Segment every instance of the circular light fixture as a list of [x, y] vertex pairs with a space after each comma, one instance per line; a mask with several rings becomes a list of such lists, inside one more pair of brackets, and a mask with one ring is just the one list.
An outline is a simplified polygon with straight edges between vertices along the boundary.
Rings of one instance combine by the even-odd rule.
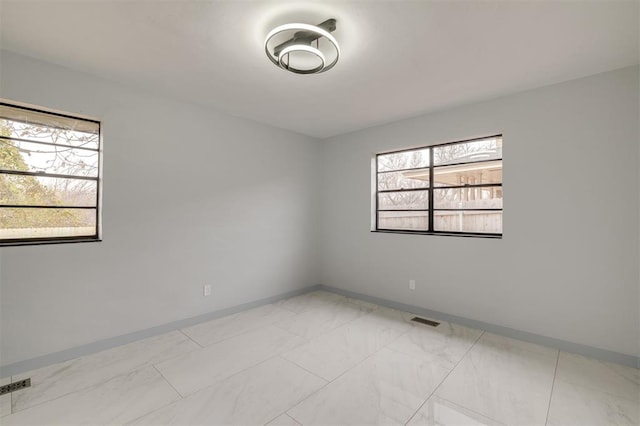
[[[340, 49], [336, 39], [329, 33], [336, 29], [336, 19], [330, 19], [316, 26], [299, 23], [294, 23], [278, 26], [268, 33], [264, 43], [265, 52], [272, 63], [287, 71], [299, 74], [311, 74], [324, 72], [334, 67], [340, 56]], [[321, 61], [319, 66], [308, 66], [308, 61], [301, 61], [299, 53], [310, 54]], [[320, 47], [321, 38], [330, 43], [322, 43], [322, 51]], [[291, 38], [284, 37], [287, 33], [291, 34]], [[327, 57], [332, 61], [327, 63]]]
[[[291, 45], [284, 48], [279, 54], [278, 65], [282, 68], [295, 73], [314, 73], [321, 72], [325, 66], [325, 62], [326, 62], [324, 54], [318, 49], [311, 46], [303, 45]], [[320, 65], [314, 68], [306, 69], [301, 69], [295, 68], [290, 65], [290, 53], [306, 52], [316, 56], [321, 61]], [[286, 64], [284, 60], [285, 55], [287, 58]]]

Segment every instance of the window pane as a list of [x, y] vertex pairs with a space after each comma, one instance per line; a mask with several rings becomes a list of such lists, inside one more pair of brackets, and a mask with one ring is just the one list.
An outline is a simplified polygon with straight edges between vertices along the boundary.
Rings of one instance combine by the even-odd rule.
[[14, 175], [0, 173], [0, 204], [57, 206], [58, 205], [95, 207], [97, 202], [97, 182], [88, 180]]
[[435, 231], [466, 232], [495, 233], [502, 234], [502, 211], [434, 211], [434, 227]]
[[502, 160], [488, 162], [461, 164], [461, 165], [437, 167], [434, 168], [434, 176], [435, 182], [434, 186], [453, 186], [469, 184], [477, 184], [502, 183]]
[[503, 194], [502, 187], [475, 187], [473, 188], [458, 188], [434, 189], [434, 209], [491, 209], [496, 208], [503, 209]]
[[381, 210], [390, 209], [394, 210], [407, 209], [428, 209], [428, 191], [408, 191], [404, 192], [378, 193], [378, 209]]
[[413, 188], [425, 188], [429, 186], [429, 168], [424, 168], [424, 169], [396, 172], [387, 172], [378, 174], [378, 190], [412, 189]]
[[468, 162], [483, 161], [502, 158], [502, 137], [497, 137], [473, 141], [446, 145], [434, 148], [434, 165]]
[[429, 167], [429, 148], [424, 148], [418, 150], [398, 152], [400, 153], [382, 154], [377, 156], [378, 167], [378, 171], [388, 171], [415, 168]]
[[0, 208], [0, 239], [41, 238], [58, 237], [91, 236], [96, 235], [96, 209], [63, 209], [13, 208]]
[[99, 124], [94, 122], [80, 119], [63, 117], [51, 114], [26, 110], [22, 108], [0, 105], [0, 136], [12, 137], [35, 141], [54, 143], [97, 149], [99, 148]]
[[428, 212], [424, 211], [422, 212], [378, 212], [378, 229], [410, 230], [428, 231]]
[[0, 139], [0, 169], [48, 173], [98, 177], [98, 151], [92, 151], [55, 146]]

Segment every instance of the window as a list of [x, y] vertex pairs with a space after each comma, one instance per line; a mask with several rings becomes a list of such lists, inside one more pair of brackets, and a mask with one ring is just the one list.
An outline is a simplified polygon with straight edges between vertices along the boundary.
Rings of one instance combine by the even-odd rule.
[[42, 110], [0, 101], [0, 245], [14, 245], [43, 243], [100, 240], [100, 156], [101, 150], [100, 121]]
[[503, 200], [502, 177], [502, 135], [378, 154], [375, 159], [375, 231], [427, 234], [502, 237]]

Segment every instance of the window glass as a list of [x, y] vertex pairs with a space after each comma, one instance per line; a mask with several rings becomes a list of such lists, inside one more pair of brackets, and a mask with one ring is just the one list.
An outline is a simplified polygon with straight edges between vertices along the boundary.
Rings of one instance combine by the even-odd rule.
[[378, 209], [381, 210], [424, 209], [428, 209], [429, 198], [428, 191], [399, 191], [397, 192], [387, 192], [378, 194]]
[[473, 235], [497, 237], [502, 236], [503, 182], [502, 136], [490, 137], [380, 154], [376, 155], [375, 204], [375, 219], [374, 230], [413, 232], [424, 234]]
[[64, 113], [54, 113], [0, 101], [0, 245], [56, 242], [99, 239], [99, 218], [100, 212], [99, 197], [100, 175], [100, 125], [98, 121], [77, 117]]
[[423, 148], [378, 155], [377, 159], [378, 171], [380, 172], [398, 170], [402, 170], [426, 167], [430, 165], [429, 159], [430, 157], [429, 148]]
[[434, 147], [434, 165], [441, 165], [459, 163], [465, 163], [498, 159], [502, 159], [502, 137], [493, 137], [479, 140], [465, 142], [446, 144]]

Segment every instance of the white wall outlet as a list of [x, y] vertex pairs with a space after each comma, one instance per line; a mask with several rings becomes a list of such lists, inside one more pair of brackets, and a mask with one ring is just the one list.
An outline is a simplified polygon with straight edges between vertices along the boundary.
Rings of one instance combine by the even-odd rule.
[[411, 290], [415, 290], [416, 283], [413, 279], [409, 281], [409, 289]]
[[210, 296], [211, 294], [212, 288], [211, 290], [211, 285], [204, 285], [203, 288], [203, 296]]

